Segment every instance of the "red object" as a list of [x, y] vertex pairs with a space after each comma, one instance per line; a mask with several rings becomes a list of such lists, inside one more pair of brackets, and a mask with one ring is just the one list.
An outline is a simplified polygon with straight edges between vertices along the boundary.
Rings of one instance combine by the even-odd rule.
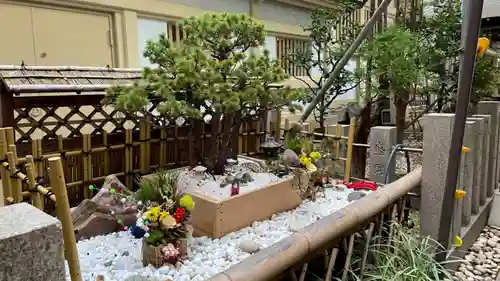
[[238, 182], [235, 186], [234, 183], [231, 187], [231, 196], [234, 196], [239, 195], [240, 191], [240, 186]]
[[375, 191], [377, 190], [377, 186], [375, 182], [369, 181], [358, 181], [360, 182], [350, 183], [345, 183], [344, 181], [344, 186], [345, 184], [347, 188], [357, 190], [370, 190]]
[[181, 223], [185, 219], [186, 215], [186, 212], [184, 208], [177, 208], [173, 215], [177, 223]]

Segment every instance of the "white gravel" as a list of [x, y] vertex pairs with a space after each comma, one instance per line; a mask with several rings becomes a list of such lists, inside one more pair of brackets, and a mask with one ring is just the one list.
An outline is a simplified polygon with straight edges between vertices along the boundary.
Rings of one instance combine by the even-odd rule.
[[[141, 239], [136, 239], [128, 232], [122, 232], [96, 237], [78, 242], [78, 248], [83, 280], [88, 281], [95, 281], [98, 275], [102, 275], [106, 281], [126, 281], [137, 280], [160, 281], [168, 280], [181, 281], [198, 281], [205, 280], [250, 256], [239, 249], [240, 243], [252, 240], [257, 243], [260, 249], [265, 248], [292, 234], [292, 229], [300, 228], [332, 213], [348, 205], [347, 196], [351, 191], [347, 189], [342, 190], [326, 189], [324, 197], [319, 197], [315, 202], [305, 201], [295, 210], [274, 215], [269, 221], [255, 222], [250, 226], [227, 235], [219, 239], [213, 239], [205, 237], [194, 238], [191, 244], [189, 256], [180, 268], [164, 267], [157, 269], [151, 266], [143, 267], [141, 259]], [[69, 280], [69, 271], [67, 267], [67, 280]]]

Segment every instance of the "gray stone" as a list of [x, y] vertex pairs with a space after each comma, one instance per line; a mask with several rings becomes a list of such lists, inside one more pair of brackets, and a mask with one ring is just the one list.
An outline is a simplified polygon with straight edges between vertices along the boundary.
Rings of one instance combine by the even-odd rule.
[[[477, 150], [476, 149], [478, 130], [478, 123], [474, 120], [466, 121], [464, 135], [463, 146], [469, 147], [469, 152], [461, 154], [461, 165], [459, 175], [458, 189], [462, 189], [466, 192], [466, 196], [459, 201], [457, 205], [461, 205], [461, 209], [456, 211], [461, 211], [461, 217], [455, 216], [457, 221], [460, 219], [460, 223], [457, 222], [456, 228], [454, 233], [459, 235], [460, 229], [462, 225], [465, 226], [470, 223], [472, 210], [472, 198], [476, 197], [479, 198], [479, 190], [474, 190], [474, 166], [476, 163]], [[474, 207], [478, 210], [478, 206]]]
[[260, 250], [260, 246], [254, 241], [250, 240], [243, 240], [239, 245], [239, 247], [243, 252], [251, 254], [258, 252]]
[[497, 189], [498, 181], [498, 160], [499, 144], [498, 146], [499, 138], [500, 109], [500, 102], [496, 101], [482, 101], [478, 103], [477, 108], [478, 113], [482, 114], [491, 115], [490, 145], [490, 164], [488, 168], [488, 173], [492, 176], [487, 187], [487, 196], [489, 197], [493, 195], [495, 189]]
[[[390, 127], [378, 126], [371, 128], [370, 136], [370, 165], [369, 169], [370, 173], [369, 178], [373, 181], [381, 183], [384, 183], [385, 179], [386, 167], [391, 153], [396, 143], [396, 134], [397, 132], [395, 127]], [[394, 156], [389, 163], [387, 174], [387, 182], [389, 183], [395, 180], [396, 162]]]
[[150, 281], [149, 279], [143, 276], [139, 275], [134, 275], [124, 279], [123, 281]]
[[349, 193], [347, 197], [347, 200], [350, 202], [358, 200], [366, 195], [364, 194], [366, 193], [364, 193], [360, 191], [354, 191], [350, 193]]
[[21, 203], [5, 207], [0, 207], [0, 250], [0, 280], [17, 281], [44, 281], [48, 280], [55, 281], [65, 281], [65, 273], [64, 254], [62, 230], [60, 222], [56, 219], [44, 213], [38, 209], [26, 203]]
[[487, 188], [491, 179], [491, 174], [489, 174], [489, 167], [491, 164], [490, 150], [491, 128], [491, 115], [473, 115], [473, 117], [480, 118], [484, 119], [484, 125], [483, 142], [482, 146], [483, 150], [482, 155], [481, 174], [480, 175], [482, 179], [480, 186], [480, 205], [484, 205], [486, 201], [487, 195]]
[[283, 154], [283, 158], [284, 162], [288, 165], [296, 165], [300, 164], [298, 155], [292, 150], [290, 149], [286, 149]]
[[[448, 156], [450, 148], [451, 134], [454, 122], [454, 114], [443, 114], [433, 113], [431, 114], [426, 114], [423, 119], [424, 126], [423, 141], [423, 171], [421, 187], [420, 226], [420, 233], [422, 237], [429, 236], [436, 241], [440, 223], [440, 217], [444, 193], [445, 179], [445, 172], [448, 166]], [[442, 245], [447, 248], [450, 245]]]

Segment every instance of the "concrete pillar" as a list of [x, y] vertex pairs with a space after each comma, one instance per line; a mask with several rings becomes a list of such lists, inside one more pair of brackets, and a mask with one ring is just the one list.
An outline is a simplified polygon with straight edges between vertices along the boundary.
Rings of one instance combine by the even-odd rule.
[[480, 114], [491, 115], [490, 143], [490, 157], [488, 169], [488, 173], [492, 178], [488, 180], [487, 191], [487, 196], [491, 197], [498, 185], [498, 149], [499, 135], [500, 109], [500, 102], [496, 101], [480, 101], [477, 106], [477, 112]]
[[479, 198], [480, 202], [480, 205], [484, 205], [486, 203], [487, 193], [487, 187], [490, 180], [491, 175], [488, 174], [490, 162], [490, 156], [489, 152], [490, 146], [491, 115], [473, 115], [473, 118], [481, 118], [484, 122], [483, 132], [481, 138], [482, 136], [482, 148], [480, 170], [480, 181], [479, 185], [480, 189], [480, 194]]
[[473, 169], [473, 190], [474, 192], [472, 196], [471, 209], [473, 215], [479, 212], [479, 208], [481, 205], [481, 197], [483, 181], [482, 175], [484, 168], [484, 161], [483, 154], [484, 146], [485, 120], [482, 118], [474, 117], [470, 117], [466, 120], [476, 122], [476, 129], [477, 133], [475, 137], [475, 145]]
[[420, 233], [423, 237], [428, 236], [436, 240], [438, 233], [440, 222], [440, 218], [446, 177], [445, 172], [447, 169], [451, 138], [454, 121], [454, 114], [445, 114], [431, 113], [424, 116], [423, 121], [424, 125], [423, 140], [423, 174], [421, 187], [420, 226]]
[[477, 213], [479, 208], [479, 189], [474, 183], [474, 166], [476, 164], [476, 157], [478, 153], [477, 148], [478, 122], [471, 120], [467, 120], [465, 126], [463, 145], [469, 148], [469, 152], [461, 155], [461, 165], [458, 185], [457, 189], [461, 189], [465, 191], [467, 196], [455, 203], [461, 207], [461, 217], [458, 218], [462, 221], [458, 226], [458, 232], [463, 224], [465, 226], [470, 223], [471, 217], [471, 213]]
[[66, 276], [65, 271], [63, 239], [61, 224], [58, 220], [44, 213], [38, 209], [26, 203], [20, 203], [9, 206], [0, 208], [0, 252], [0, 280], [23, 281], [27, 280], [34, 281], [66, 281]]
[[[388, 127], [378, 126], [371, 128], [370, 137], [370, 161], [369, 165], [370, 175], [370, 180], [381, 183], [384, 183], [384, 177], [387, 164], [391, 153], [396, 143], [396, 127]], [[389, 163], [387, 182], [389, 183], [395, 180], [396, 162], [394, 156]]]

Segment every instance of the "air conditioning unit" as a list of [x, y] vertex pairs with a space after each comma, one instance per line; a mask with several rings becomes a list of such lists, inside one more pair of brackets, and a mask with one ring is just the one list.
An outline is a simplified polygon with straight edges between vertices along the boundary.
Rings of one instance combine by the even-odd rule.
[[382, 125], [392, 125], [391, 110], [389, 109], [382, 109], [381, 112], [381, 121]]

